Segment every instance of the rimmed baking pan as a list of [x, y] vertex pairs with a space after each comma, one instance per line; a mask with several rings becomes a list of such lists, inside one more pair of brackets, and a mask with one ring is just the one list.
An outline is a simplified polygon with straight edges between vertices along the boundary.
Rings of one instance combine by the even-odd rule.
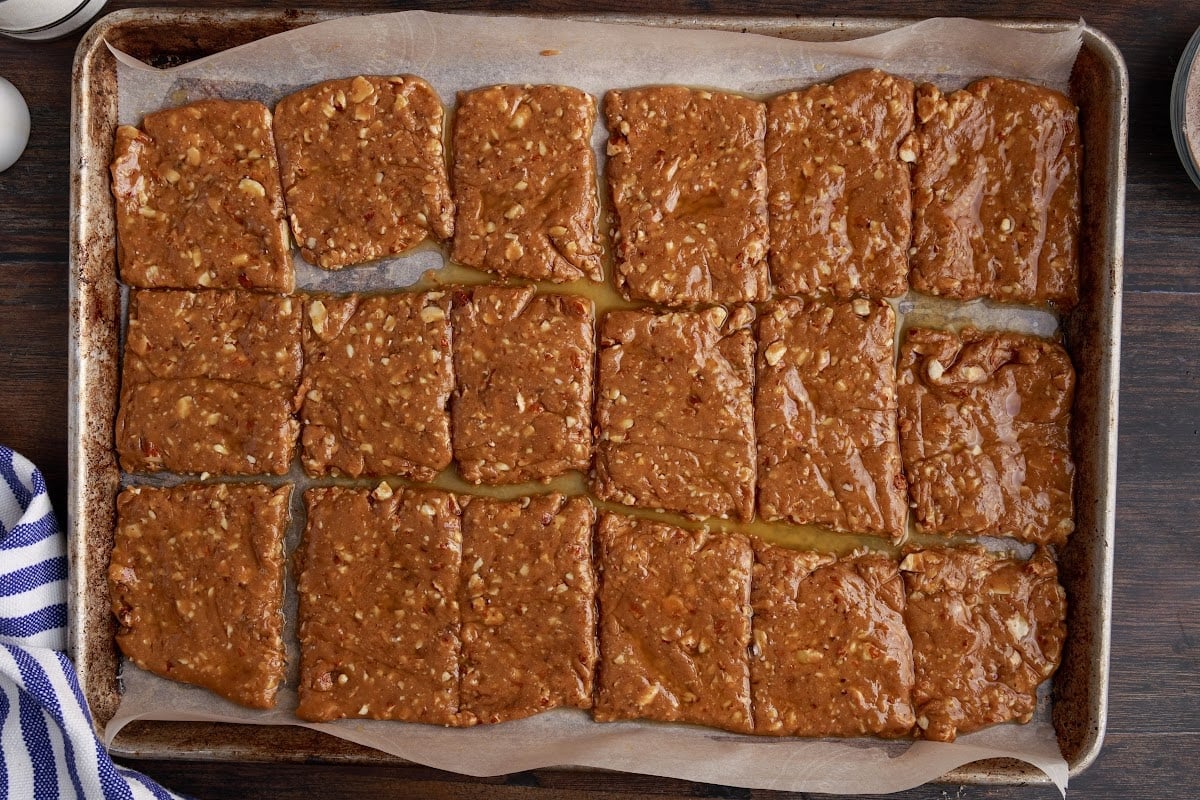
[[[272, 34], [344, 14], [332, 12], [206, 11], [131, 8], [102, 18], [81, 41], [74, 63], [72, 121], [69, 426], [70, 645], [83, 688], [100, 727], [113, 715], [119, 701], [118, 670], [106, 578], [119, 480], [112, 435], [118, 388], [118, 342], [121, 318], [112, 200], [107, 185], [117, 113], [116, 62], [105, 43], [158, 66], [169, 66]], [[1081, 303], [1064, 321], [1066, 339], [1078, 372], [1073, 434], [1077, 466], [1076, 531], [1060, 555], [1061, 577], [1070, 598], [1067, 641], [1062, 665], [1054, 680], [1052, 713], [1060, 747], [1074, 777], [1094, 761], [1103, 741], [1107, 703], [1116, 476], [1117, 415], [1128, 99], [1128, 80], [1121, 54], [1104, 34], [1086, 26], [1071, 82], [1086, 149], [1083, 178], [1084, 220], [1081, 241]], [[298, 727], [218, 725], [214, 723], [140, 722], [126, 727], [113, 742], [113, 752], [129, 757], [275, 761], [403, 763], [393, 756]], [[850, 40], [891, 30], [913, 20], [737, 16], [688, 18], [625, 14], [559, 16], [601, 22], [747, 31], [809, 41]], [[993, 760], [973, 763], [942, 777], [952, 783], [1034, 783], [1048, 780], [1038, 769], [1017, 761]], [[1029, 31], [1060, 31], [1074, 23], [1009, 20], [998, 24]]]

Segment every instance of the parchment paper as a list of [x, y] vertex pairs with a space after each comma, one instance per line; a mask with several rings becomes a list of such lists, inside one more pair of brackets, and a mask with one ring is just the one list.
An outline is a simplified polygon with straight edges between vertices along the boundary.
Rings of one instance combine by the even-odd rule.
[[[986, 75], [1022, 78], [1065, 90], [1081, 42], [1082, 24], [1059, 33], [1028, 33], [962, 19], [933, 19], [866, 39], [840, 43], [804, 43], [762, 35], [536, 19], [406, 12], [380, 16], [343, 18], [278, 35], [169, 70], [155, 70], [118, 51], [119, 120], [136, 125], [144, 113], [208, 97], [253, 98], [270, 105], [293, 90], [330, 78], [366, 74], [417, 74], [430, 82], [450, 108], [458, 91], [499, 83], [563, 83], [600, 97], [611, 88], [657, 83], [681, 83], [765, 96], [871, 65], [951, 90]], [[1027, 725], [1002, 725], [961, 737], [955, 743], [811, 740], [742, 736], [689, 726], [648, 723], [593, 723], [585, 713], [559, 710], [511, 723], [465, 729], [362, 720], [312, 725], [295, 719], [294, 674], [271, 713], [244, 709], [199, 689], [159, 678], [124, 663], [122, 704], [104, 732], [109, 743], [127, 723], [140, 719], [303, 725], [436, 768], [481, 776], [559, 765], [590, 766], [751, 788], [854, 794], [900, 791], [934, 779], [959, 766], [983, 758], [1012, 757], [1042, 769], [1065, 795], [1067, 772], [1049, 717], [1046, 686], [1034, 721]], [[332, 273], [305, 264], [295, 252], [298, 288], [347, 291], [406, 286], [444, 262], [442, 251], [427, 246], [403, 257]], [[985, 303], [952, 305], [911, 295], [898, 302], [898, 311], [912, 318], [969, 319], [981, 327], [1004, 327], [1047, 335], [1058, 322], [1046, 312], [1010, 309]], [[294, 658], [294, 588], [289, 591], [289, 655]], [[599, 123], [592, 137], [601, 170], [604, 163], [604, 133]]]

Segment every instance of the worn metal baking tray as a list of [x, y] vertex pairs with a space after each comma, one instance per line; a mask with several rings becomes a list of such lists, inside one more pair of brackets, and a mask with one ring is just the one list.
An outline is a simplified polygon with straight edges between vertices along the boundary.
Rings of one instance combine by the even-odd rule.
[[[113, 206], [107, 182], [116, 117], [116, 64], [105, 42], [161, 67], [182, 62], [279, 32], [337, 16], [346, 12], [208, 11], [129, 9], [102, 18], [79, 44], [73, 69], [70, 280], [69, 467], [70, 650], [98, 727], [110, 719], [118, 704], [117, 660], [106, 579], [119, 478], [112, 441], [118, 386], [119, 291], [117, 282]], [[1060, 556], [1061, 576], [1070, 598], [1067, 640], [1062, 665], [1053, 682], [1053, 721], [1072, 777], [1092, 764], [1103, 743], [1107, 706], [1116, 476], [1117, 415], [1128, 100], [1128, 78], [1122, 57], [1110, 39], [1089, 26], [1072, 75], [1071, 94], [1080, 107], [1085, 153], [1083, 181], [1084, 219], [1081, 241], [1082, 302], [1063, 323], [1067, 342], [1078, 371], [1073, 433], [1077, 464], [1076, 531]], [[143, 722], [127, 726], [112, 744], [115, 753], [129, 757], [274, 761], [404, 763], [392, 756], [299, 727]], [[620, 14], [563, 16], [604, 22], [740, 30], [814, 41], [850, 39], [887, 31], [913, 21], [893, 18], [689, 17]], [[942, 777], [952, 783], [1036, 783], [1048, 780], [1039, 770], [1018, 761], [992, 760], [969, 764]], [[998, 24], [1033, 31], [1058, 31], [1072, 23], [1010, 20]]]

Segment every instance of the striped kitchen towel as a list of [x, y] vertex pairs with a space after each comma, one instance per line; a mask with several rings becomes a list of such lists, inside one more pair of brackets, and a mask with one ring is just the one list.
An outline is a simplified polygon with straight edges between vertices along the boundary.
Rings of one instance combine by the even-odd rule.
[[62, 798], [178, 798], [143, 775], [115, 764], [93, 732], [91, 715], [79, 687], [72, 663], [65, 654], [67, 614], [66, 599], [67, 560], [65, 539], [57, 525], [41, 474], [27, 459], [0, 444], [0, 798], [51, 800]]

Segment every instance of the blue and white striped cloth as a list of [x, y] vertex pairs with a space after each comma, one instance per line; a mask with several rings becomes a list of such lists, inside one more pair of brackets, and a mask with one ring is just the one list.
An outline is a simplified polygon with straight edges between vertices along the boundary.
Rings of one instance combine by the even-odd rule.
[[70, 661], [65, 654], [67, 613], [66, 602], [67, 557], [64, 537], [58, 529], [41, 473], [26, 459], [0, 444], [0, 800], [57, 800], [61, 798], [108, 798], [168, 800], [177, 797], [135, 771], [115, 765], [93, 731], [92, 720]]

